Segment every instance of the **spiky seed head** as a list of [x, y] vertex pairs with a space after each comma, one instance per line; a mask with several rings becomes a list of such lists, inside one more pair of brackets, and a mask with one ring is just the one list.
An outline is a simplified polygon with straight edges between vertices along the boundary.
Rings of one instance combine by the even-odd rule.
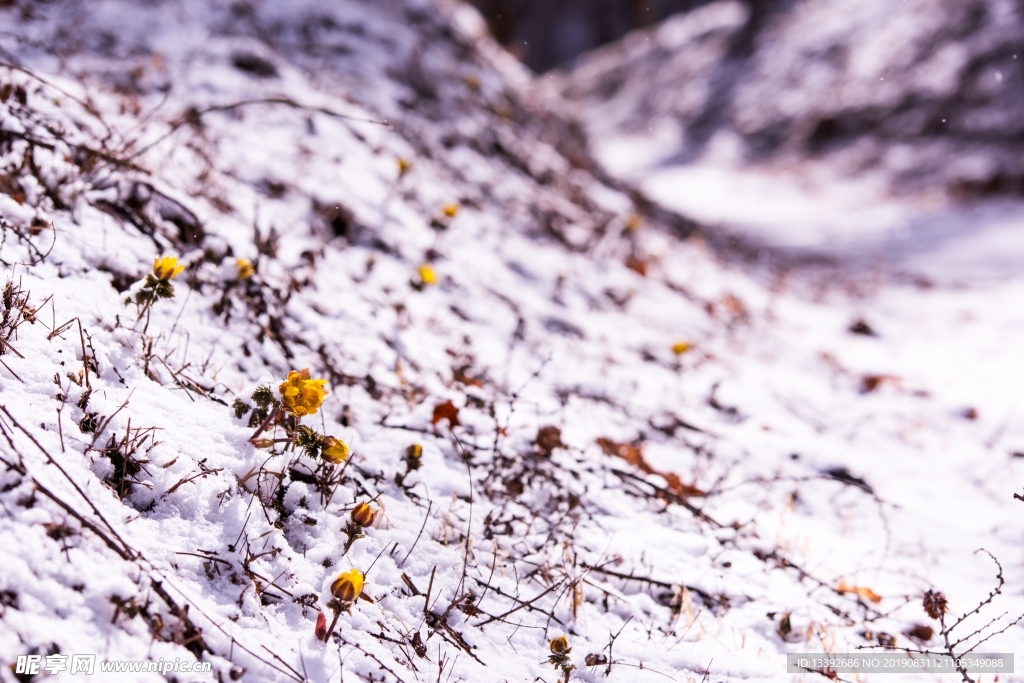
[[929, 590], [924, 594], [922, 604], [925, 612], [931, 619], [939, 619], [947, 610], [947, 600], [943, 593], [935, 591]]

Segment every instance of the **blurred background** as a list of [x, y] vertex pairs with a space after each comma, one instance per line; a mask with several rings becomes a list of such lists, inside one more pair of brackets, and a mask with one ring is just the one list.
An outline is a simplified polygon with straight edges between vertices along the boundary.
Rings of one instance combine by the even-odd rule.
[[1024, 1], [1011, 0], [474, 0], [496, 39], [539, 75], [539, 86], [557, 91], [588, 135], [591, 152], [611, 174], [632, 183], [657, 202], [704, 223], [718, 225], [776, 249], [806, 250], [923, 272], [934, 278], [1006, 277], [1024, 268]]
[[472, 0], [472, 4], [484, 15], [495, 38], [533, 70], [538, 73], [569, 64], [582, 53], [620, 38], [633, 29], [650, 26], [671, 16], [707, 4], [707, 0], [563, 0], [556, 2], [537, 0]]

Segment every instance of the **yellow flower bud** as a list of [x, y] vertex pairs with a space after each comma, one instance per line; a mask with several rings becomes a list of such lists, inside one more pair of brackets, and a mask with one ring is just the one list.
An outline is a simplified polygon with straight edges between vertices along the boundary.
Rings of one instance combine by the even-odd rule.
[[238, 279], [242, 280], [247, 279], [254, 274], [254, 267], [251, 261], [247, 259], [241, 258], [236, 260], [236, 270]]
[[306, 368], [300, 371], [293, 371], [289, 372], [286, 380], [279, 385], [279, 390], [282, 396], [282, 403], [285, 409], [293, 415], [300, 417], [315, 414], [328, 393], [323, 388], [327, 381], [323, 379], [310, 379], [310, 370]]
[[332, 436], [326, 436], [321, 443], [322, 449], [321, 454], [324, 460], [333, 464], [339, 464], [347, 459], [349, 452], [349, 446], [342, 440]]
[[155, 259], [153, 267], [153, 275], [159, 280], [169, 281], [181, 273], [184, 269], [184, 265], [178, 265], [177, 258], [172, 256], [164, 256]]
[[358, 570], [353, 568], [340, 574], [332, 583], [330, 587], [330, 592], [335, 598], [344, 603], [354, 601], [362, 591], [364, 580], [364, 575]]
[[683, 341], [679, 341], [672, 345], [671, 350], [675, 355], [680, 356], [692, 349], [692, 345], [687, 342]]
[[456, 203], [446, 203], [442, 208], [442, 212], [446, 217], [451, 218], [455, 217], [458, 213], [460, 206]]
[[360, 502], [351, 510], [351, 520], [356, 524], [363, 527], [371, 525], [375, 518], [376, 512], [367, 502]]
[[422, 455], [423, 448], [420, 444], [416, 443], [407, 447], [406, 452], [407, 458], [418, 460]]
[[437, 276], [433, 268], [429, 264], [425, 263], [418, 267], [418, 273], [423, 284], [426, 285], [433, 285], [437, 283]]
[[551, 639], [549, 643], [550, 651], [554, 654], [561, 654], [565, 652], [569, 649], [569, 644], [567, 638], [564, 636], [558, 636]]
[[403, 158], [398, 158], [396, 161], [399, 173], [399, 177], [403, 177], [409, 171], [411, 167], [411, 163], [407, 160]]

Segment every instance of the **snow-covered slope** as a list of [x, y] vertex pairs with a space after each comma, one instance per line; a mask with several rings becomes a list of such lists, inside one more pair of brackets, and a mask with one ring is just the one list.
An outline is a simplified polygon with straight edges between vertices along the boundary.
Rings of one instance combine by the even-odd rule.
[[[929, 620], [919, 602], [929, 587], [944, 591], [957, 614], [973, 608], [995, 585], [995, 567], [978, 546], [999, 557], [1009, 586], [1019, 585], [1021, 519], [1011, 495], [1023, 478], [1024, 425], [1015, 411], [1022, 379], [1013, 351], [1021, 337], [1020, 282], [964, 291], [929, 290], [831, 274], [828, 282], [725, 263], [697, 237], [683, 241], [630, 193], [596, 178], [560, 115], [533, 97], [530, 78], [483, 34], [479, 17], [461, 5], [417, 0], [216, 4], [185, 2], [64, 2], [3, 9], [0, 170], [5, 288], [0, 362], [0, 478], [0, 680], [15, 680], [18, 655], [98, 654], [100, 661], [177, 658], [212, 662], [213, 673], [172, 673], [174, 680], [556, 681], [563, 675], [548, 662], [550, 637], [568, 636], [572, 681], [783, 679], [785, 651], [843, 651], [890, 642], [917, 647], [902, 633]], [[350, 445], [348, 462], [334, 466], [277, 443], [274, 450], [254, 448], [251, 393], [306, 367], [331, 393], [305, 425]], [[324, 643], [316, 637], [318, 614], [332, 621], [330, 584], [350, 567], [367, 574], [363, 592]], [[186, 268], [146, 314], [133, 302], [158, 256], [176, 256]], [[1024, 609], [1011, 587], [953, 633], [963, 636], [1002, 613]], [[357, 501], [377, 509], [375, 522], [348, 547], [345, 529]], [[983, 648], [1011, 652], [1023, 639], [1015, 626]], [[155, 672], [108, 677], [160, 681]], [[283, 424], [260, 436], [283, 439]]]

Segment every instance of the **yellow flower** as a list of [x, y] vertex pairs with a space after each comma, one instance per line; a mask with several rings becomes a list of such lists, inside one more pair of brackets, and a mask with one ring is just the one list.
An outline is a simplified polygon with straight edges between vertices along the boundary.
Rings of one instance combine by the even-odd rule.
[[399, 177], [403, 177], [411, 168], [411, 163], [404, 158], [399, 157], [396, 161], [399, 173]]
[[364, 580], [364, 575], [358, 570], [353, 568], [340, 574], [332, 583], [330, 587], [331, 594], [337, 599], [342, 602], [351, 602], [355, 600], [362, 591]]
[[282, 396], [282, 402], [286, 410], [292, 414], [299, 417], [315, 414], [322, 403], [327, 393], [323, 388], [327, 381], [323, 379], [310, 379], [310, 370], [306, 368], [300, 371], [293, 371], [289, 372], [286, 380], [279, 385], [279, 390]]
[[153, 267], [153, 275], [159, 280], [169, 281], [181, 273], [186, 268], [182, 265], [178, 265], [177, 258], [172, 256], [164, 256], [155, 259]]
[[454, 203], [446, 203], [442, 208], [442, 212], [446, 217], [451, 218], [456, 216], [460, 208], [458, 204]]
[[254, 267], [251, 261], [247, 259], [241, 258], [236, 260], [236, 268], [238, 279], [242, 280], [247, 279], [254, 274]]
[[376, 512], [367, 502], [360, 502], [351, 510], [351, 520], [356, 524], [363, 527], [368, 526], [373, 523]]
[[435, 271], [429, 264], [425, 263], [418, 267], [418, 273], [421, 280], [424, 285], [433, 285], [437, 283], [438, 279]]
[[339, 464], [348, 458], [349, 448], [347, 444], [342, 440], [332, 436], [327, 436], [322, 441], [322, 449], [321, 453], [324, 460], [333, 464]]
[[554, 654], [560, 654], [566, 652], [569, 648], [569, 644], [567, 638], [564, 636], [558, 636], [551, 639], [549, 643], [550, 651]]
[[423, 449], [421, 445], [417, 443], [414, 443], [407, 447], [406, 452], [406, 456], [410, 459], [417, 460], [421, 458]]
[[671, 350], [675, 355], [680, 356], [692, 349], [692, 345], [687, 342], [683, 341], [679, 341], [672, 345]]

